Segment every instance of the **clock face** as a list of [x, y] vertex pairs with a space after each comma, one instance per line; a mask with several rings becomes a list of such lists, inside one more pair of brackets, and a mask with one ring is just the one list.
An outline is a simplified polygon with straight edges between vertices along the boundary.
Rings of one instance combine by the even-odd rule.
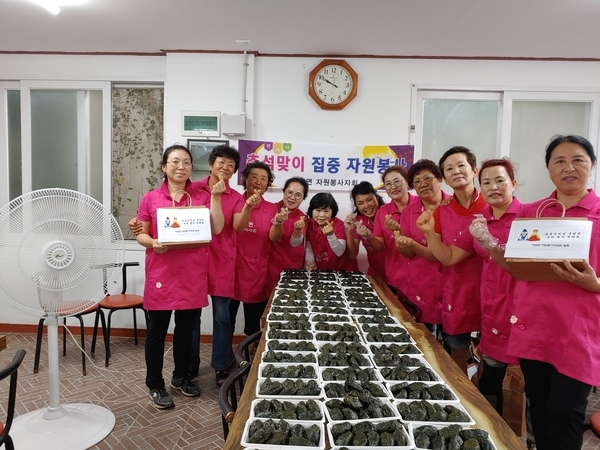
[[327, 65], [317, 72], [315, 80], [315, 94], [324, 102], [330, 104], [339, 104], [346, 100], [351, 94], [353, 86], [353, 79], [347, 70], [342, 65]]
[[309, 79], [309, 94], [313, 99], [322, 109], [331, 110], [341, 110], [356, 97], [357, 93], [358, 75], [345, 60], [325, 59], [310, 72]]

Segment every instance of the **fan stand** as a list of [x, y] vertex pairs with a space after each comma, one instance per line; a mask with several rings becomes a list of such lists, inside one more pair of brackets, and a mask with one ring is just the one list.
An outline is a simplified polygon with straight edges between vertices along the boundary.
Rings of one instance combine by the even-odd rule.
[[73, 404], [61, 405], [59, 393], [58, 326], [58, 317], [50, 317], [46, 319], [48, 334], [49, 387], [50, 401], [49, 407], [21, 415], [14, 419], [11, 430], [11, 434], [16, 448], [31, 449], [60, 450], [72, 450], [87, 449], [101, 441], [111, 432], [115, 424], [115, 415], [109, 410], [100, 406], [89, 404]]

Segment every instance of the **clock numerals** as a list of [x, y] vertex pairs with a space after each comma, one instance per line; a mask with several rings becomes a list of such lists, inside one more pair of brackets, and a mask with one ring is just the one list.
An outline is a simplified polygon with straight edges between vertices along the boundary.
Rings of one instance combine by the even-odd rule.
[[342, 60], [328, 59], [330, 60], [324, 60], [309, 74], [309, 94], [319, 105], [322, 109], [338, 110], [342, 109], [351, 101], [356, 97], [358, 76], [346, 62]]

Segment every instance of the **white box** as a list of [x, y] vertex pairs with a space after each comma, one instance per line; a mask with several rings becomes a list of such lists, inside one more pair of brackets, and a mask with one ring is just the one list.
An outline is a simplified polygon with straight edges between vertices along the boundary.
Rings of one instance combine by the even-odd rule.
[[211, 239], [210, 210], [202, 205], [195, 207], [177, 207], [157, 208], [157, 222], [158, 240], [164, 245], [175, 245], [200, 246], [208, 244]]

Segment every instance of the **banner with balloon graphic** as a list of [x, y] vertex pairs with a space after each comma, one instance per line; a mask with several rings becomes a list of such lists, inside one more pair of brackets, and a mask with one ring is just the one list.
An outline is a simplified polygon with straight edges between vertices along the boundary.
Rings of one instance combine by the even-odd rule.
[[248, 163], [255, 161], [262, 161], [269, 165], [275, 176], [274, 187], [282, 187], [286, 179], [296, 176], [304, 177], [311, 187], [332, 190], [349, 190], [361, 181], [370, 181], [377, 189], [382, 188], [381, 174], [390, 166], [400, 165], [408, 169], [412, 166], [414, 159], [414, 145], [368, 145], [364, 146], [337, 144], [325, 144], [238, 140], [238, 148], [240, 155], [240, 167], [238, 173], [238, 184], [241, 184], [241, 174]]

